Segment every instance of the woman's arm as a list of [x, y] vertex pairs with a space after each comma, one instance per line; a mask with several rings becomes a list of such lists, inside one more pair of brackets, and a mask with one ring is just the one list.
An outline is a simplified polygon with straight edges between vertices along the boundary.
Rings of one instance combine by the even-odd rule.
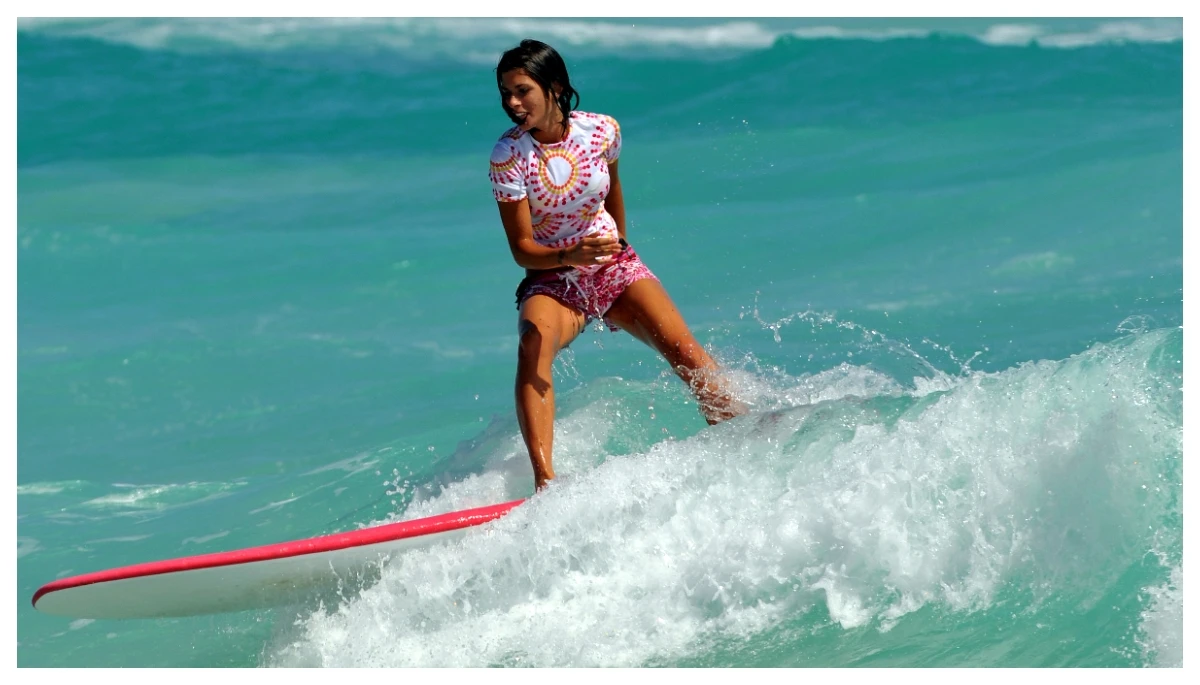
[[551, 269], [563, 266], [580, 266], [604, 263], [622, 250], [618, 241], [610, 238], [585, 238], [575, 246], [561, 249], [542, 246], [533, 239], [532, 221], [527, 198], [516, 202], [497, 201], [500, 215], [514, 260], [518, 265], [528, 269]]
[[617, 227], [620, 239], [626, 239], [626, 230], [625, 211], [622, 192], [618, 172], [618, 161], [612, 161], [608, 166], [610, 177], [610, 188], [604, 202], [605, 209], [613, 218]]

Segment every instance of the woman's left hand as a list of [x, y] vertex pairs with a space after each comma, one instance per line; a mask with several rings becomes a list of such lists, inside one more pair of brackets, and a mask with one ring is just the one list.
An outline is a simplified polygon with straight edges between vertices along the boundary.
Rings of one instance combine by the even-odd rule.
[[616, 237], [585, 237], [575, 246], [564, 251], [562, 261], [563, 265], [580, 266], [587, 266], [610, 263], [624, 248]]

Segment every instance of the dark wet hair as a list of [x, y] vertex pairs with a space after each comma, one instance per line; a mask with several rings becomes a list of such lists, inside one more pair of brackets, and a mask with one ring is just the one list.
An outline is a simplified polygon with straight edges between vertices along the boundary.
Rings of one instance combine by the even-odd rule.
[[[580, 99], [578, 92], [571, 86], [565, 62], [557, 51], [549, 45], [533, 39], [525, 39], [517, 46], [506, 51], [501, 57], [496, 69], [497, 87], [502, 86], [501, 75], [517, 68], [524, 69], [528, 75], [553, 97], [552, 84], [558, 84], [563, 91], [554, 99], [563, 116], [564, 124], [569, 120], [570, 112], [577, 107]], [[506, 103], [506, 98], [502, 98], [502, 108], [514, 123], [520, 123]]]

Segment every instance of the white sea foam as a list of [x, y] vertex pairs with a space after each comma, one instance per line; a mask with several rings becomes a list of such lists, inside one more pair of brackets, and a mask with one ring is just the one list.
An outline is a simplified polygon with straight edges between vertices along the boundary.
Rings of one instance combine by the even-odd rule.
[[[970, 373], [944, 391], [919, 396], [875, 388], [876, 395], [851, 396], [746, 416], [705, 430], [687, 439], [661, 442], [640, 453], [610, 456], [594, 467], [576, 470], [504, 518], [453, 543], [407, 554], [385, 567], [380, 582], [334, 608], [314, 612], [279, 632], [263, 655], [268, 666], [637, 665], [687, 656], [716, 639], [741, 640], [819, 608], [840, 629], [871, 627], [884, 632], [930, 603], [953, 613], [992, 607], [1008, 585], [1102, 595], [1115, 575], [1145, 555], [1147, 530], [1174, 504], [1182, 431], [1178, 418], [1157, 401], [1165, 393], [1145, 364], [1167, 333], [1154, 332], [1058, 362], [1029, 363], [1000, 373]], [[453, 507], [511, 491], [511, 478], [529, 479], [528, 473], [492, 468], [445, 488]], [[563, 418], [562, 443], [601, 444], [615, 423], [591, 403]], [[1166, 588], [1142, 622], [1159, 658], [1172, 658], [1159, 626], [1175, 605]], [[827, 377], [833, 386], [854, 375], [841, 371]]]
[[[603, 46], [610, 50], [639, 46], [748, 49], [768, 47], [779, 34], [747, 21], [731, 21], [696, 27], [657, 27], [607, 21], [497, 18], [483, 19], [330, 18], [310, 19], [264, 18], [213, 19], [179, 20], [158, 19], [22, 19], [18, 25], [25, 30], [93, 38], [150, 49], [204, 50], [216, 48], [254, 50], [274, 50], [294, 48], [383, 48], [402, 52], [471, 55], [494, 62], [499, 50], [529, 35], [539, 35], [548, 41], [571, 46]], [[480, 45], [495, 45], [494, 51], [480, 51]]]
[[225, 537], [229, 534], [229, 531], [222, 531], [208, 535], [193, 537], [189, 537], [182, 540], [183, 544], [202, 544]]
[[18, 496], [32, 495], [50, 495], [77, 489], [84, 485], [83, 481], [55, 481], [53, 482], [43, 482], [31, 483], [17, 486], [17, 492]]
[[1171, 568], [1169, 580], [1159, 585], [1146, 588], [1145, 593], [1149, 599], [1148, 604], [1141, 614], [1139, 643], [1145, 655], [1155, 666], [1181, 668], [1183, 664], [1183, 579], [1182, 564]]
[[931, 31], [927, 29], [850, 29], [833, 26], [816, 26], [797, 29], [787, 32], [793, 37], [810, 40], [827, 39], [880, 41], [903, 38], [921, 38], [929, 36]]
[[1027, 45], [1034, 42], [1044, 47], [1059, 48], [1077, 48], [1109, 43], [1147, 43], [1170, 42], [1182, 40], [1182, 24], [1176, 20], [1148, 20], [1107, 21], [1085, 31], [1056, 31], [1038, 24], [998, 24], [991, 27], [977, 38], [982, 42], [992, 45]]
[[248, 512], [250, 514], [258, 514], [267, 511], [271, 511], [280, 509], [294, 502], [298, 501], [301, 497], [297, 496], [297, 497], [286, 498], [282, 500], [271, 502], [261, 507], [253, 509]]
[[227, 496], [229, 490], [243, 484], [239, 482], [228, 483], [212, 482], [192, 482], [179, 484], [139, 484], [117, 483], [112, 485], [117, 491], [84, 501], [81, 505], [90, 509], [111, 510], [130, 512], [162, 511], [181, 506], [187, 506]]
[[380, 462], [378, 455], [372, 455], [367, 453], [363, 453], [303, 472], [302, 476], [308, 476], [331, 471], [343, 471], [350, 475], [369, 470], [377, 466]]
[[150, 538], [150, 533], [141, 535], [119, 536], [90, 540], [85, 543], [86, 545], [90, 545], [115, 542], [136, 542]]
[[1166, 42], [1182, 40], [1182, 21], [1175, 19], [1092, 20], [1085, 26], [1066, 29], [1037, 22], [1003, 22], [976, 28], [945, 30], [932, 23], [929, 28], [906, 26], [864, 28], [856, 24], [838, 25], [837, 19], [826, 19], [816, 24], [797, 27], [773, 26], [751, 20], [729, 19], [671, 25], [663, 22], [565, 19], [479, 18], [205, 18], [201, 19], [135, 18], [43, 19], [23, 18], [17, 23], [20, 30], [59, 35], [87, 37], [156, 50], [201, 51], [219, 49], [270, 51], [299, 48], [310, 49], [388, 50], [420, 57], [452, 58], [470, 62], [493, 63], [501, 50], [526, 37], [535, 36], [561, 47], [596, 50], [605, 53], [626, 53], [633, 49], [656, 53], [693, 55], [709, 51], [738, 52], [768, 48], [784, 35], [803, 40], [859, 40], [880, 41], [926, 37], [936, 32], [964, 35], [994, 46], [1023, 46], [1035, 41], [1044, 48], [1074, 48], [1118, 42]]

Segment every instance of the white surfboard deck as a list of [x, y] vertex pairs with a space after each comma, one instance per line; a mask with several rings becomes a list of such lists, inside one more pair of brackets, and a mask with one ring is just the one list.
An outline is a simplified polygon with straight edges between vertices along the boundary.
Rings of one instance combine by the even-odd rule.
[[42, 586], [31, 600], [38, 611], [62, 616], [97, 619], [177, 617], [264, 608], [293, 603], [315, 588], [337, 582], [337, 578], [359, 573], [397, 553], [450, 540], [464, 534], [468, 529], [497, 519], [525, 501], [516, 501], [336, 534], [258, 547], [139, 564], [60, 579]]

